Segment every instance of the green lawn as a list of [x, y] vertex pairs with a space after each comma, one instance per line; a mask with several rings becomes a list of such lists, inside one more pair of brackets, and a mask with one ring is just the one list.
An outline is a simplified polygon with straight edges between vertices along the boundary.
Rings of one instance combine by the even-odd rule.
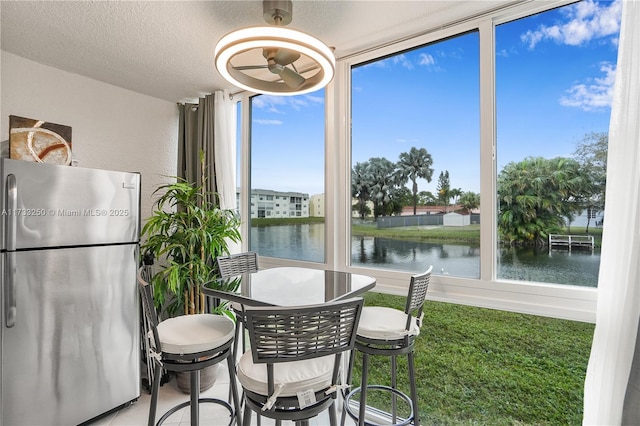
[[475, 246], [479, 246], [480, 238], [480, 225], [472, 225], [460, 227], [448, 226], [411, 226], [387, 228], [379, 228], [367, 224], [365, 225], [360, 224], [352, 226], [352, 236], [368, 236], [393, 239], [411, 241], [450, 244], [461, 244]]
[[[579, 425], [582, 421], [583, 386], [594, 326], [590, 324], [438, 302], [427, 301], [421, 335], [417, 339], [415, 351], [421, 423], [427, 425]], [[389, 362], [384, 358], [379, 358], [371, 363], [369, 384], [389, 384]], [[404, 309], [404, 298], [371, 292], [365, 296], [365, 305], [381, 305]], [[406, 358], [399, 361], [399, 384], [406, 384]], [[359, 356], [356, 361], [354, 384], [359, 382]], [[408, 388], [399, 388], [409, 395]]]
[[[386, 228], [378, 229], [374, 223], [370, 224], [354, 224], [352, 227], [352, 236], [362, 236], [377, 237], [401, 240], [447, 244], [461, 244], [473, 246], [479, 246], [480, 242], [480, 225], [472, 225], [460, 227], [450, 226], [413, 226]], [[602, 228], [596, 228], [592, 226], [589, 229], [588, 235], [593, 235], [596, 248], [601, 246]], [[562, 233], [569, 235], [587, 235], [586, 228], [573, 226], [570, 230], [565, 228]]]
[[[583, 386], [594, 327], [592, 324], [429, 301], [425, 304], [425, 317], [421, 335], [417, 339], [415, 352], [418, 383], [421, 424], [428, 425], [580, 425], [582, 421], [583, 403]], [[467, 227], [414, 227], [379, 229], [374, 225], [364, 224], [352, 226], [352, 234], [388, 238], [459, 244], [479, 244], [480, 230], [478, 224]], [[369, 384], [389, 384], [389, 363], [387, 359], [372, 360]], [[370, 293], [364, 298], [367, 305], [381, 305], [404, 309], [404, 297]], [[405, 360], [399, 359], [399, 382], [401, 390], [408, 394]], [[600, 246], [602, 229], [591, 227], [588, 233], [595, 236], [596, 246]], [[285, 224], [280, 221], [263, 220], [252, 225]], [[570, 234], [579, 235], [586, 233], [584, 228], [572, 227]], [[360, 367], [357, 357], [354, 383], [358, 383]], [[384, 406], [385, 402], [374, 398], [371, 402]], [[309, 223], [308, 218], [295, 223]]]

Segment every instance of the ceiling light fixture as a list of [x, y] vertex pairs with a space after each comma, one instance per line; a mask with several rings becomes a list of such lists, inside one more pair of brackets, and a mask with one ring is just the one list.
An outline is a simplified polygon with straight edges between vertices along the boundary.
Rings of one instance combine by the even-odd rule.
[[332, 80], [335, 70], [335, 58], [331, 49], [319, 40], [306, 33], [283, 27], [292, 21], [292, 1], [272, 0], [265, 0], [263, 18], [273, 26], [253, 27], [237, 30], [226, 35], [217, 43], [215, 50], [215, 67], [226, 80], [239, 87], [252, 92], [282, 96], [298, 95], [318, 90], [324, 87]]

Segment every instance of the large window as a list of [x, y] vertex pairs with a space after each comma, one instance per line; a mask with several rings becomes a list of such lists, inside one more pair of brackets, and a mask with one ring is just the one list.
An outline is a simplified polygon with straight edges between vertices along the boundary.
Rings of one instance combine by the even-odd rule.
[[250, 180], [251, 184], [250, 199], [250, 249], [262, 256], [324, 263], [325, 256], [324, 249], [325, 232], [324, 223], [324, 211], [313, 207], [313, 200], [324, 200], [324, 90], [312, 94], [286, 97], [278, 97], [262, 95], [251, 97], [251, 157]]
[[[594, 319], [602, 227], [606, 226], [603, 196], [611, 96], [615, 73], [621, 2], [584, 0], [580, 2], [526, 2], [431, 30], [421, 28], [417, 20], [406, 30], [411, 36], [338, 58], [335, 80], [325, 92], [295, 97], [256, 96], [248, 99], [243, 114], [245, 139], [249, 141], [242, 183], [246, 199], [243, 221], [251, 221], [244, 241], [268, 261], [268, 266], [306, 261], [317, 262], [319, 268], [358, 270], [376, 277], [379, 291], [404, 292], [409, 275], [434, 265], [433, 297], [451, 301], [584, 320]], [[594, 247], [548, 248], [549, 234], [563, 238], [576, 235], [593, 238]]]
[[419, 272], [433, 265], [434, 273], [474, 278], [479, 278], [480, 258], [480, 201], [479, 35], [474, 31], [352, 68], [352, 190], [351, 264], [357, 266]]
[[[498, 232], [498, 278], [597, 287], [600, 253], [599, 244], [603, 221], [607, 144], [612, 92], [616, 68], [619, 21], [619, 3], [587, 1], [563, 7], [499, 25], [496, 29], [496, 69]], [[563, 242], [556, 245], [549, 241]]]

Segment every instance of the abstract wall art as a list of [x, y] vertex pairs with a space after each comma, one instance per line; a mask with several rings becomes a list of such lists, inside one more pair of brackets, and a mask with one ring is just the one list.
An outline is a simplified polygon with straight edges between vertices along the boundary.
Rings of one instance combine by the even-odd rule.
[[72, 160], [71, 141], [71, 127], [39, 120], [15, 116], [11, 115], [9, 126], [10, 130], [9, 141], [9, 150], [11, 159], [16, 159], [44, 163], [70, 165]]

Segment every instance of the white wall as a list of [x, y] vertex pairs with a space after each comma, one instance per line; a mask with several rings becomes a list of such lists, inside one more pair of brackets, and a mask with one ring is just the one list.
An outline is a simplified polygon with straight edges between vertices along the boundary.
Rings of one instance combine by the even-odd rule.
[[9, 114], [72, 126], [72, 150], [79, 166], [83, 167], [140, 172], [142, 181], [142, 220], [149, 216], [153, 202], [151, 194], [157, 185], [166, 180], [163, 176], [176, 176], [178, 124], [177, 104], [151, 97], [37, 63], [7, 52], [1, 51], [0, 114], [0, 141], [9, 140]]

